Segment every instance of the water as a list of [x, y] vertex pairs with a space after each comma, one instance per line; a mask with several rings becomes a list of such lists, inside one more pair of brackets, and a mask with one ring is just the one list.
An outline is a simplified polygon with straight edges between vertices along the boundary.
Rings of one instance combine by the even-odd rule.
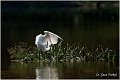
[[[10, 79], [14, 78], [21, 79], [33, 79], [37, 78], [44, 79], [79, 79], [83, 78], [81, 79], [88, 78], [118, 78], [118, 72], [118, 68], [116, 63], [100, 62], [93, 62], [87, 61], [89, 62], [58, 62], [60, 63], [54, 62], [49, 62], [51, 63], [45, 62], [41, 62], [39, 67], [38, 63], [25, 63], [15, 62], [11, 62], [11, 64], [7, 66], [3, 69], [2, 70], [2, 78], [9, 79], [10, 77]], [[100, 77], [102, 76], [96, 76], [97, 73], [102, 74], [102, 73], [106, 74], [110, 73], [113, 74], [111, 73], [117, 74], [115, 77], [106, 76]]]
[[[11, 2], [11, 5], [9, 2], [5, 3], [5, 1], [3, 5], [2, 3], [2, 11], [1, 16], [2, 20], [1, 25], [1, 45], [2, 43], [1, 52], [2, 59], [1, 64], [2, 62], [1, 68], [2, 78], [26, 78], [24, 79], [30, 78], [35, 79], [36, 77], [36, 69], [42, 73], [38, 78], [62, 78], [60, 79], [67, 78], [118, 78], [118, 75], [115, 77], [105, 76], [107, 77], [96, 77], [97, 72], [98, 73], [116, 73], [118, 74], [118, 65], [119, 61], [115, 62], [116, 63], [100, 62], [80, 62], [72, 63], [68, 62], [53, 64], [55, 63], [42, 63], [40, 67], [42, 68], [38, 69], [37, 69], [38, 65], [37, 63], [28, 63], [10, 62], [9, 56], [10, 56], [7, 51], [7, 48], [13, 46], [13, 44], [21, 42], [25, 42], [29, 45], [35, 46], [34, 42], [35, 40], [36, 35], [43, 33], [44, 30], [47, 30], [59, 35], [59, 36], [63, 38], [64, 40], [62, 44], [64, 46], [66, 43], [73, 44], [80, 41], [87, 42], [85, 43], [89, 45], [87, 46], [98, 45], [103, 45], [104, 48], [108, 48], [114, 50], [116, 53], [118, 57], [119, 55], [119, 12], [118, 8], [104, 8], [106, 9], [99, 8], [94, 10], [84, 9], [81, 10], [79, 7], [63, 7], [57, 6], [59, 7], [53, 7], [53, 6], [49, 8], [43, 7], [41, 8], [31, 4], [25, 5], [26, 4], [22, 5], [22, 1], [19, 5], [18, 3]], [[12, 4], [17, 4], [15, 5]], [[52, 74], [49, 73], [54, 73]]]

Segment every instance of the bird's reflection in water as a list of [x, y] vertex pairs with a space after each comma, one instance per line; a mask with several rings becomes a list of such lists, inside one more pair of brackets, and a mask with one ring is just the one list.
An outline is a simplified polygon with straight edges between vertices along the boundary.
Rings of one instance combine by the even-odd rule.
[[56, 68], [46, 67], [44, 68], [40, 68], [36, 69], [36, 80], [49, 79], [58, 79], [58, 75], [57, 70]]

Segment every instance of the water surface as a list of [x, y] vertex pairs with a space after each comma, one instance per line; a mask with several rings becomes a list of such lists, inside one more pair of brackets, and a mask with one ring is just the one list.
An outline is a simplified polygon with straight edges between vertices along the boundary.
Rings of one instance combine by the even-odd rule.
[[[28, 63], [14, 62], [10, 62], [12, 63], [8, 65], [2, 69], [2, 78], [9, 79], [36, 79], [38, 75], [39, 77], [37, 78], [42, 79], [76, 79], [93, 78], [118, 78], [119, 74], [118, 73], [118, 68], [116, 63], [104, 62], [105, 61], [97, 62], [93, 62], [89, 61], [87, 62], [83, 61], [85, 62], [40, 62], [40, 64], [38, 63]], [[96, 74], [103, 74], [101, 73], [108, 74], [108, 73], [113, 74], [111, 73], [118, 74], [115, 77], [111, 76], [112, 77], [108, 76], [96, 76]], [[36, 72], [37, 70], [37, 74]]]

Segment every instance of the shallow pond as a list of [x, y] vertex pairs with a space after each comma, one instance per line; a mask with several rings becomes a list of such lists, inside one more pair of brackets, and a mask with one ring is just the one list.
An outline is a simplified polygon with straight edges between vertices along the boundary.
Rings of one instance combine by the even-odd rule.
[[118, 78], [119, 74], [118, 73], [118, 68], [116, 63], [110, 62], [102, 62], [104, 61], [98, 62], [90, 62], [92, 61], [87, 62], [83, 61], [85, 62], [48, 62], [32, 63], [28, 63], [14, 62], [10, 62], [12, 63], [6, 66], [5, 65], [3, 69], [2, 70], [2, 78], [8, 78], [13, 79], [11, 78], [19, 79], [17, 78], [24, 79], [67, 79], [69, 78], [74, 79], [78, 79], [83, 78], [81, 79], [88, 78]]

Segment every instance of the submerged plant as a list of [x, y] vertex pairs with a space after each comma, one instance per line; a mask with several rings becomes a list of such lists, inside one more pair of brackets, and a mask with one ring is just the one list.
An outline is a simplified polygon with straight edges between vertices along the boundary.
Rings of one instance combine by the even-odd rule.
[[52, 46], [50, 50], [43, 53], [42, 51], [39, 51], [38, 50], [36, 47], [32, 46], [27, 46], [27, 44], [22, 42], [21, 42], [17, 45], [12, 46], [14, 47], [8, 48], [8, 51], [10, 55], [10, 59], [12, 60], [16, 60], [24, 62], [31, 62], [38, 61], [39, 59], [39, 52], [40, 52], [40, 60], [49, 61], [104, 61], [102, 60], [109, 61], [115, 61], [116, 57], [116, 52], [107, 48], [106, 49], [101, 46], [103, 45], [100, 45], [96, 48], [90, 48], [85, 45], [83, 45], [80, 43], [75, 44], [71, 46], [72, 45], [67, 44], [66, 46], [62, 46], [60, 42], [60, 44], [55, 44], [57, 45]]

